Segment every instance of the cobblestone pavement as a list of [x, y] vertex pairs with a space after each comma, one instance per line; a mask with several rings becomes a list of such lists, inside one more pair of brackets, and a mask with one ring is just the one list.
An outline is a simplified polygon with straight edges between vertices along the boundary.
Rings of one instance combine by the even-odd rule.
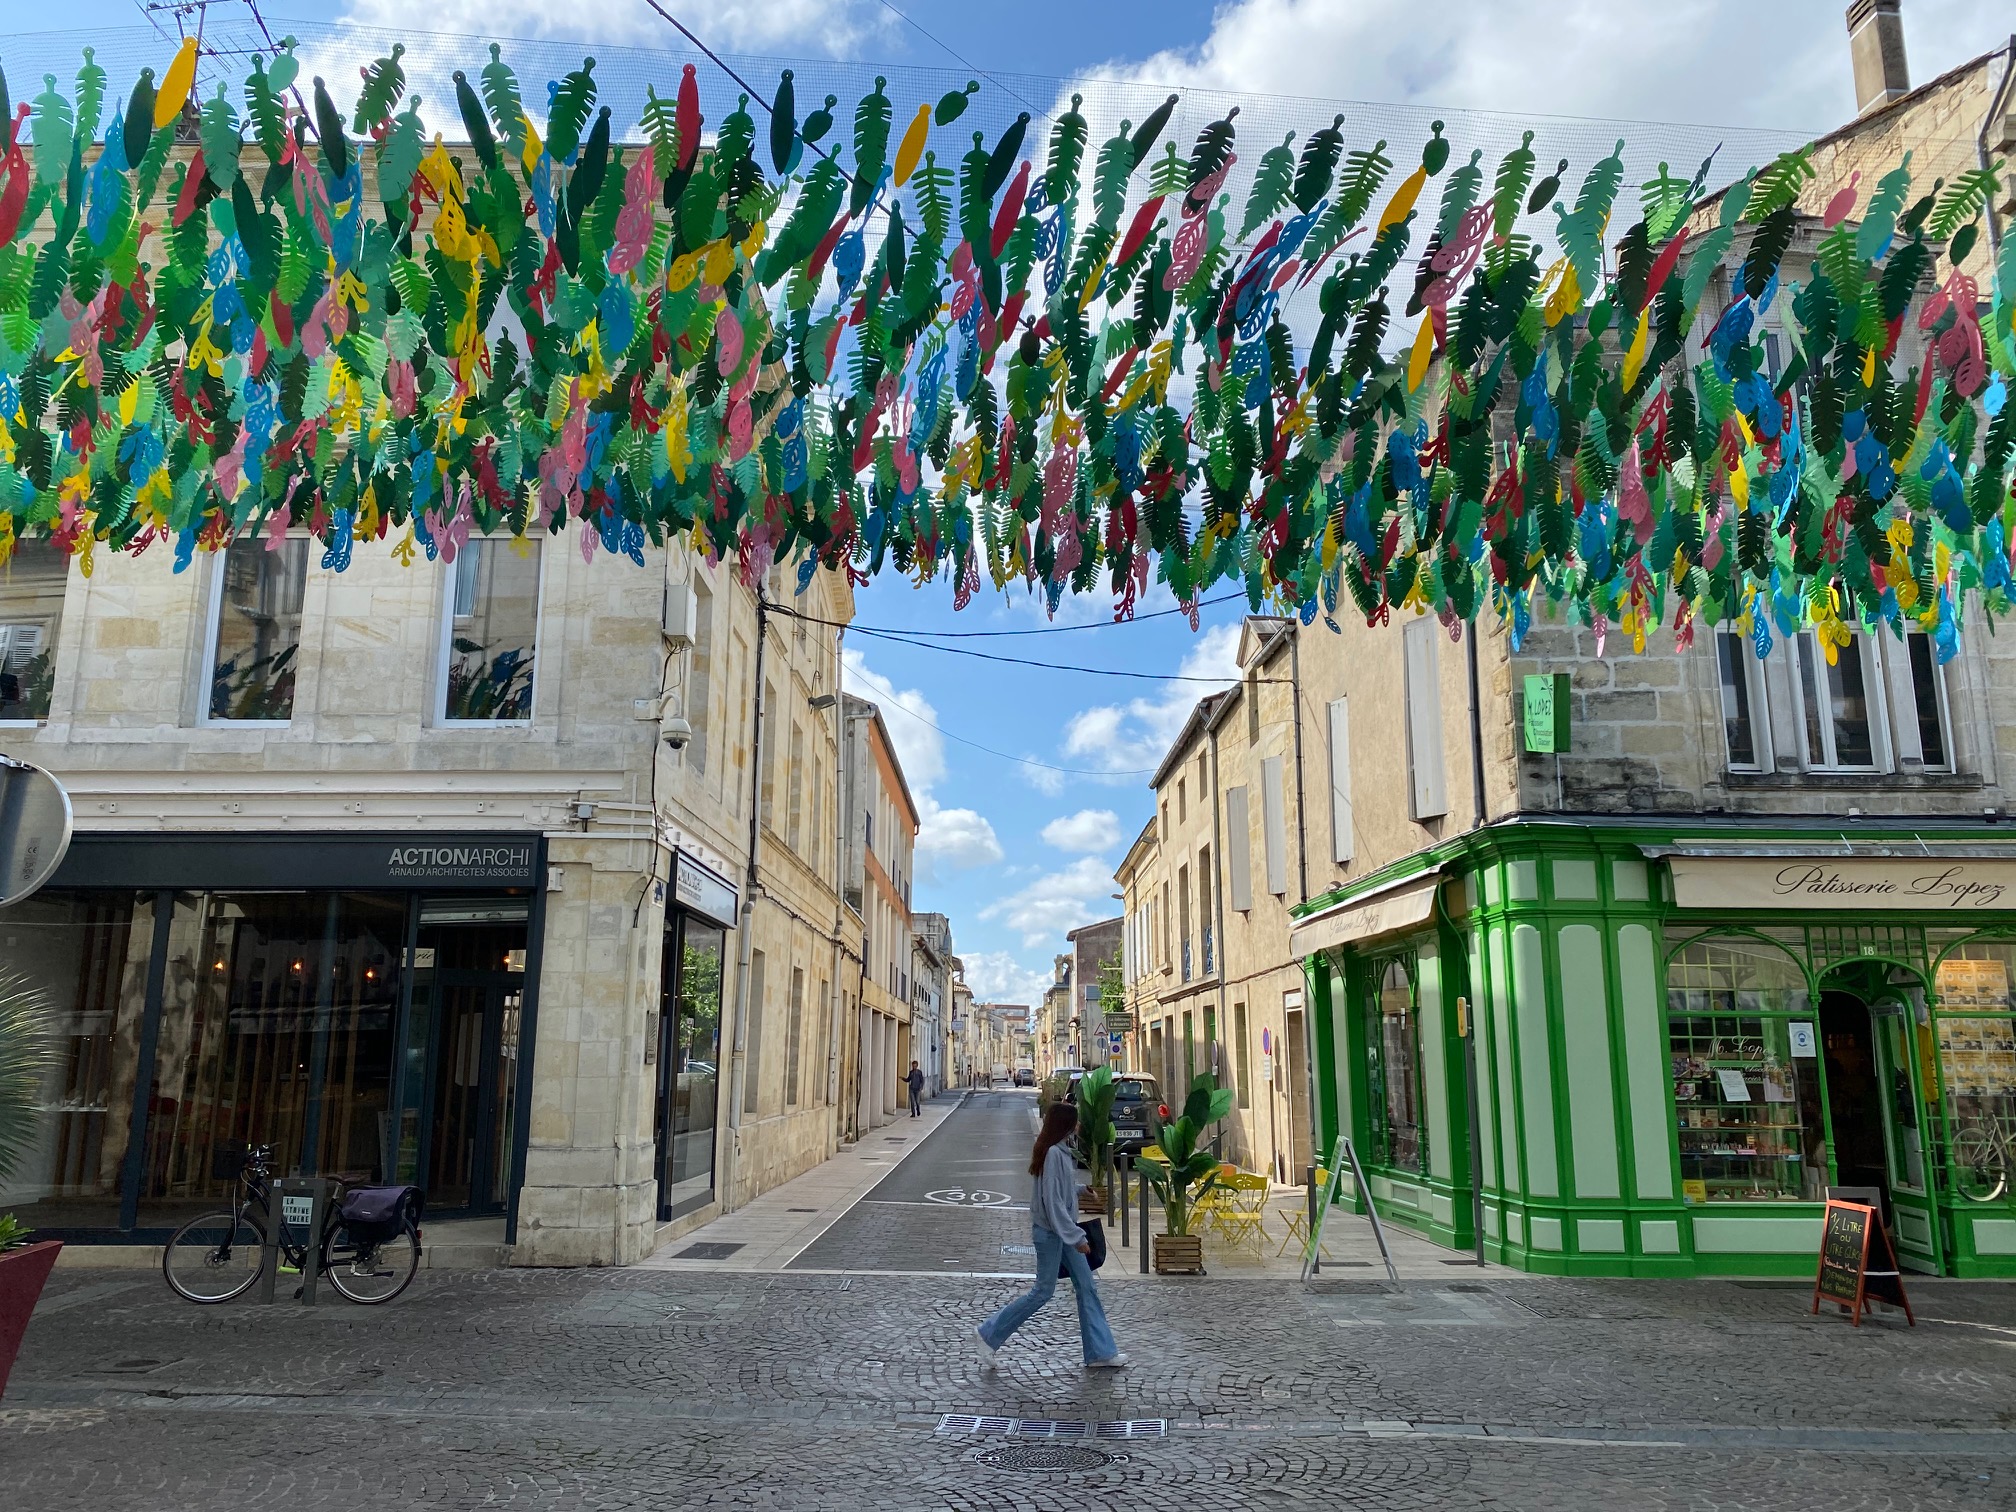
[[1388, 1290], [1372, 1281], [1146, 1280], [1106, 1288], [1116, 1332], [1135, 1363], [1114, 1375], [1081, 1372], [1069, 1304], [1047, 1308], [986, 1374], [967, 1343], [973, 1322], [1016, 1290], [1013, 1280], [950, 1276], [581, 1271], [430, 1272], [390, 1307], [189, 1306], [149, 1275], [72, 1271], [54, 1277], [0, 1411], [0, 1499], [10, 1509], [744, 1508], [807, 1509], [1231, 1508], [1842, 1509], [2008, 1509], [2016, 1499], [2016, 1288], [1928, 1281], [1913, 1288], [1921, 1326], [1809, 1317], [1803, 1288], [1769, 1283], [1561, 1280], [1488, 1275]]

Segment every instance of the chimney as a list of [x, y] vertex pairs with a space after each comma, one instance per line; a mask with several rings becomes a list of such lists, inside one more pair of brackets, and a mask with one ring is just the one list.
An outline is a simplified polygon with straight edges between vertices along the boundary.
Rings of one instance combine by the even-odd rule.
[[1853, 0], [1846, 13], [1859, 116], [1879, 108], [1907, 93], [1910, 88], [1899, 0]]

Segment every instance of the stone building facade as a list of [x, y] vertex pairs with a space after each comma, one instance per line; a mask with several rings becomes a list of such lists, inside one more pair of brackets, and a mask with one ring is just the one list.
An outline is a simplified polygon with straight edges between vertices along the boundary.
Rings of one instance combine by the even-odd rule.
[[[175, 1215], [227, 1192], [244, 1145], [275, 1144], [280, 1169], [332, 1170], [428, 1186], [433, 1211], [493, 1222], [500, 1253], [527, 1264], [620, 1263], [826, 1157], [836, 1141], [838, 985], [854, 973], [859, 938], [838, 897], [837, 744], [810, 701], [838, 687], [833, 631], [759, 616], [756, 593], [682, 544], [631, 563], [584, 560], [575, 542], [472, 539], [455, 560], [401, 565], [386, 548], [360, 548], [347, 572], [324, 570], [305, 537], [237, 542], [177, 573], [161, 555], [99, 557], [90, 575], [23, 542], [0, 586], [0, 625], [34, 627], [0, 713], [0, 749], [53, 770], [73, 794], [79, 840], [50, 888], [0, 917], [0, 951], [53, 989], [63, 1044], [46, 1151], [4, 1196], [33, 1222], [80, 1237], [154, 1243]], [[846, 582], [819, 574], [806, 607], [833, 623], [852, 613]], [[760, 773], [754, 746], [760, 659], [765, 729]]]
[[923, 1059], [912, 1047], [913, 1016], [911, 994], [914, 941], [911, 906], [914, 856], [919, 816], [878, 705], [850, 694], [844, 696], [848, 725], [845, 896], [861, 920], [861, 951], [855, 987], [849, 1090], [852, 1136], [888, 1121], [904, 1103], [900, 1081], [912, 1058]]

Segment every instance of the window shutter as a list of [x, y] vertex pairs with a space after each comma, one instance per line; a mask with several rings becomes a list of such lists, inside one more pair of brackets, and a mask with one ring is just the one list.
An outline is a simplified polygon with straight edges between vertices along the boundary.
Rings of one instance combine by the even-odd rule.
[[1269, 757], [1262, 760], [1264, 848], [1268, 890], [1279, 897], [1287, 892], [1286, 854], [1285, 799], [1283, 784], [1283, 757]]
[[1252, 907], [1251, 847], [1249, 792], [1244, 785], [1225, 789], [1230, 905], [1236, 911], [1245, 911]]
[[1332, 842], [1333, 860], [1341, 864], [1353, 858], [1354, 821], [1352, 807], [1347, 698], [1338, 698], [1328, 704], [1329, 726], [1329, 767], [1331, 791]]
[[1408, 621], [1403, 632], [1404, 662], [1410, 790], [1410, 816], [1417, 821], [1443, 816], [1448, 811], [1444, 768], [1443, 735], [1436, 639], [1441, 627], [1437, 620], [1423, 617]]

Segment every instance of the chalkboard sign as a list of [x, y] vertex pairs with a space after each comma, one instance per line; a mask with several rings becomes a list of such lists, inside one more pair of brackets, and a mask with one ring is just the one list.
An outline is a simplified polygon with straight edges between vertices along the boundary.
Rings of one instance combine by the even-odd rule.
[[1824, 1299], [1849, 1311], [1857, 1328], [1870, 1300], [1881, 1300], [1903, 1309], [1911, 1327], [1916, 1323], [1901, 1283], [1901, 1275], [1891, 1242], [1877, 1208], [1830, 1198], [1826, 1204], [1812, 1312], [1817, 1314]]

